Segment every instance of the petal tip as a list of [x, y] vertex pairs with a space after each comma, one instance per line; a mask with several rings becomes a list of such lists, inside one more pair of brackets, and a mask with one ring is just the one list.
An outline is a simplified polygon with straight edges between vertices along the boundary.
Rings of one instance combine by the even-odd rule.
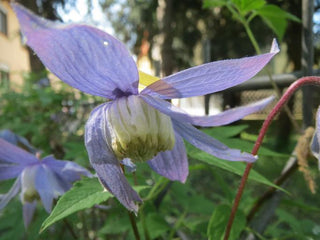
[[270, 52], [272, 53], [276, 53], [275, 54], [279, 52], [280, 50], [279, 46], [276, 39], [274, 37], [272, 44]]

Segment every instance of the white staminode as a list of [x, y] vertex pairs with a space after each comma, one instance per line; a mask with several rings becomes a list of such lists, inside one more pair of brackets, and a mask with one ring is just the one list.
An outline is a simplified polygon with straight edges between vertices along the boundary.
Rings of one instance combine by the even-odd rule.
[[39, 195], [36, 189], [35, 188], [35, 181], [36, 173], [38, 169], [38, 166], [36, 165], [32, 165], [34, 166], [27, 167], [24, 169], [21, 175], [21, 180], [22, 188], [21, 195], [20, 195], [22, 203], [28, 202], [32, 202], [39, 199]]
[[175, 138], [171, 120], [167, 115], [163, 114], [146, 103], [138, 96], [132, 95], [131, 96], [119, 98], [113, 102], [106, 112], [106, 132], [111, 138], [111, 146], [115, 154], [120, 161], [125, 158], [129, 158], [133, 161], [145, 161], [149, 160], [155, 156], [161, 151], [172, 150], [175, 142]]

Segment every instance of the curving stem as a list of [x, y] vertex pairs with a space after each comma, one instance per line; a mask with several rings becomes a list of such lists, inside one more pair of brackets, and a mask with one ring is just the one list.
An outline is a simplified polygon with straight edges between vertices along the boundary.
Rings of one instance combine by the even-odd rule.
[[[296, 90], [305, 85], [310, 85], [308, 84], [316, 85], [320, 85], [320, 77], [313, 76], [303, 77], [297, 80], [292, 84], [289, 87], [271, 111], [265, 120], [262, 126], [259, 134], [251, 153], [256, 156], [257, 154], [267, 130], [273, 119], [276, 115], [282, 108], [290, 98]], [[248, 163], [245, 170], [238, 188], [237, 194], [234, 201], [226, 229], [225, 233], [224, 240], [228, 240], [237, 209], [244, 189], [251, 169], [254, 163]]]

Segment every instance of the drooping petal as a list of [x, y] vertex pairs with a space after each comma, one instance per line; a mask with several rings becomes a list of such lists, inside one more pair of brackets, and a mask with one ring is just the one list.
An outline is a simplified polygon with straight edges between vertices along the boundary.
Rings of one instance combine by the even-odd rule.
[[110, 35], [98, 29], [89, 26], [81, 25], [64, 25], [46, 20], [35, 15], [20, 5], [16, 4], [12, 4], [20, 23], [22, 31], [27, 39], [27, 44], [34, 50], [46, 67], [63, 81], [75, 88], [87, 93], [112, 99], [118, 96], [138, 93], [138, 71], [134, 61], [125, 47], [122, 43]]
[[183, 183], [186, 181], [189, 172], [188, 165], [188, 160], [183, 140], [176, 132], [175, 136], [175, 140], [176, 140], [174, 148], [170, 151], [161, 152], [155, 157], [151, 160], [148, 161], [149, 166], [156, 172], [161, 175], [173, 181], [179, 181]]
[[7, 129], [3, 129], [5, 130], [1, 130], [0, 133], [0, 138], [1, 138], [10, 143], [14, 145], [18, 145], [16, 144], [18, 143], [16, 135], [11, 131]]
[[20, 177], [18, 177], [15, 182], [11, 188], [8, 193], [4, 194], [1, 198], [0, 203], [0, 210], [4, 208], [9, 202], [13, 197], [17, 195], [21, 187], [21, 181]]
[[172, 121], [174, 126], [175, 131], [176, 131], [186, 140], [199, 149], [219, 158], [232, 161], [241, 161], [252, 162], [256, 161], [256, 157], [248, 153], [242, 152], [237, 149], [231, 149], [222, 143], [200, 131], [194, 127], [190, 124], [177, 121], [173, 119]]
[[20, 175], [23, 170], [24, 166], [12, 164], [4, 164], [0, 162], [0, 181], [9, 179], [14, 178], [15, 178]]
[[109, 124], [106, 121], [106, 111], [110, 104], [106, 103], [97, 107], [91, 114], [86, 124], [85, 133], [85, 143], [91, 164], [96, 171], [100, 181], [105, 188], [109, 191], [127, 208], [132, 211], [138, 212], [138, 207], [135, 202], [140, 202], [142, 201], [136, 192], [132, 188], [125, 177], [119, 163], [110, 147], [106, 135], [107, 134], [105, 124]]
[[56, 173], [64, 182], [64, 184], [68, 185], [70, 187], [66, 187], [68, 188], [71, 187], [73, 182], [78, 180], [83, 176], [92, 177], [92, 175], [88, 170], [81, 166], [73, 162], [69, 161], [64, 161], [55, 159], [53, 156], [48, 156], [42, 159], [42, 163], [46, 165]]
[[180, 98], [198, 96], [220, 91], [237, 85], [251, 78], [259, 72], [272, 58], [279, 50], [278, 45], [274, 39], [270, 53], [238, 59], [226, 60], [218, 61], [205, 64], [182, 71], [164, 78], [146, 87], [141, 93], [159, 97], [165, 99]]
[[319, 107], [316, 114], [316, 127], [311, 144], [311, 151], [314, 156], [319, 160], [319, 170], [320, 168], [320, 144], [319, 146], [320, 140], [320, 107]]
[[44, 164], [40, 164], [42, 165], [39, 165], [35, 176], [35, 188], [36, 190], [39, 194], [44, 207], [48, 213], [50, 213], [52, 208], [53, 200], [59, 196], [61, 196], [66, 190], [59, 180], [54, 172]]
[[246, 116], [251, 114], [262, 110], [274, 100], [274, 96], [272, 96], [261, 100], [247, 105], [234, 108], [225, 111], [215, 115], [209, 116], [200, 117], [196, 116], [192, 118], [193, 120], [192, 124], [195, 125], [204, 127], [221, 126], [226, 125], [239, 120], [245, 117]]
[[22, 164], [27, 164], [35, 162], [39, 161], [38, 160], [35, 156], [22, 149], [17, 147], [2, 139], [0, 139], [0, 162], [8, 162]]
[[226, 125], [233, 122], [241, 119], [246, 116], [258, 111], [262, 110], [264, 108], [273, 101], [274, 97], [272, 96], [251, 104], [231, 109], [215, 115], [199, 117], [200, 116], [193, 116], [189, 115], [183, 110], [162, 99], [146, 95], [141, 95], [141, 98], [147, 103], [153, 107], [175, 119], [179, 121], [190, 123], [194, 125], [205, 127], [219, 126]]
[[32, 219], [36, 208], [37, 202], [35, 199], [33, 202], [25, 202], [23, 205], [23, 214], [24, 224], [25, 228], [27, 228], [31, 222]]
[[1, 138], [10, 143], [14, 145], [24, 149], [33, 154], [36, 154], [37, 150], [28, 142], [28, 140], [14, 133], [10, 130], [9, 129], [5, 129], [1, 131], [0, 132], [0, 138]]

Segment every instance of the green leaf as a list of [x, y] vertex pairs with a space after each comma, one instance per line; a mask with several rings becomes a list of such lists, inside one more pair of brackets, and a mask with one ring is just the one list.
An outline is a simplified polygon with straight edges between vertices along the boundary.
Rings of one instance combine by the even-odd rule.
[[[242, 176], [245, 169], [245, 164], [241, 162], [233, 162], [220, 159], [213, 156], [202, 151], [195, 149], [191, 146], [189, 144], [187, 145], [188, 153], [189, 157], [202, 161], [210, 165], [212, 165], [228, 171], [238, 175]], [[274, 184], [255, 170], [251, 169], [250, 175], [249, 176], [249, 180], [251, 180], [264, 184], [268, 186], [274, 187], [281, 190], [286, 192], [285, 190]]]
[[103, 202], [112, 197], [111, 193], [105, 191], [99, 182], [97, 178], [86, 178], [82, 180], [77, 182], [76, 182], [72, 189], [65, 193], [58, 201], [55, 207], [47, 219], [42, 224], [40, 232], [44, 231], [47, 228], [54, 223], [66, 217], [75, 212], [88, 208], [90, 208], [96, 204]]
[[[107, 237], [103, 235], [110, 234], [120, 234], [130, 230], [131, 227], [130, 222], [130, 221], [127, 214], [123, 214], [119, 213], [118, 214], [110, 213], [112, 214], [108, 214], [108, 218], [105, 221], [105, 223], [103, 227], [99, 229], [98, 235], [99, 235], [101, 239], [105, 239]], [[120, 208], [119, 211], [121, 211]]]
[[244, 16], [251, 11], [260, 9], [261, 8], [266, 4], [265, 0], [232, 0], [233, 4], [237, 7], [238, 11], [240, 12], [242, 16]]
[[178, 202], [184, 209], [188, 210], [189, 213], [204, 214], [210, 213], [213, 209], [213, 205], [211, 201], [206, 198], [202, 195], [198, 193], [191, 189], [190, 190], [191, 187], [185, 184], [180, 184], [182, 183], [175, 182], [171, 187], [174, 201]]
[[[99, 204], [107, 200], [114, 195], [104, 190], [97, 178], [85, 178], [75, 183], [72, 189], [65, 193], [58, 201], [55, 207], [47, 219], [46, 218], [41, 227], [40, 232], [44, 231], [47, 228], [54, 223], [78, 211], [89, 208], [97, 204]], [[138, 193], [143, 190], [150, 187], [148, 186], [135, 186], [134, 188]]]
[[[227, 205], [219, 205], [213, 212], [213, 213], [209, 222], [207, 232], [207, 236], [209, 240], [216, 240], [223, 239], [223, 238], [225, 231], [226, 226], [228, 222], [229, 216], [230, 211], [231, 213], [231, 207]], [[230, 233], [229, 240], [232, 240], [239, 239], [238, 237], [246, 225], [246, 218], [244, 214], [241, 210], [238, 210], [236, 214], [232, 228]]]
[[[218, 139], [225, 144], [230, 147], [233, 148], [241, 149], [243, 151], [247, 152], [251, 152], [253, 146], [253, 142], [246, 141], [242, 139], [236, 138], [231, 138], [227, 139], [221, 138], [219, 137]], [[271, 150], [263, 146], [259, 148], [258, 156], [268, 156], [282, 158], [289, 158], [290, 156], [291, 155], [276, 152]]]
[[208, 8], [221, 7], [226, 5], [227, 3], [228, 5], [228, 0], [204, 0], [203, 5], [204, 8]]
[[281, 201], [285, 206], [295, 208], [297, 207], [301, 209], [301, 210], [308, 211], [316, 213], [316, 212], [320, 213], [320, 208], [315, 206], [313, 206], [309, 204], [304, 203], [303, 201], [299, 201], [296, 199], [293, 200], [285, 199]]
[[166, 232], [170, 230], [170, 227], [164, 218], [158, 213], [151, 213], [147, 216], [146, 220], [148, 228], [148, 231], [150, 234], [151, 239], [155, 239], [159, 237]]
[[[192, 215], [185, 218], [185, 219], [183, 223], [185, 227], [186, 227], [193, 232], [200, 232], [198, 233], [206, 232], [207, 227], [209, 219], [207, 216], [197, 215]], [[205, 229], [202, 229], [203, 228]]]
[[220, 127], [208, 128], [203, 129], [204, 132], [212, 136], [219, 136], [222, 138], [228, 138], [233, 137], [241, 133], [246, 129], [248, 128], [248, 125], [236, 125], [234, 126], [224, 126]]
[[277, 35], [280, 40], [283, 38], [287, 25], [287, 20], [291, 20], [293, 21], [300, 22], [300, 19], [293, 15], [283, 10], [277, 6], [271, 4], [267, 4], [257, 11], [257, 14], [261, 16], [261, 17], [269, 27]]

